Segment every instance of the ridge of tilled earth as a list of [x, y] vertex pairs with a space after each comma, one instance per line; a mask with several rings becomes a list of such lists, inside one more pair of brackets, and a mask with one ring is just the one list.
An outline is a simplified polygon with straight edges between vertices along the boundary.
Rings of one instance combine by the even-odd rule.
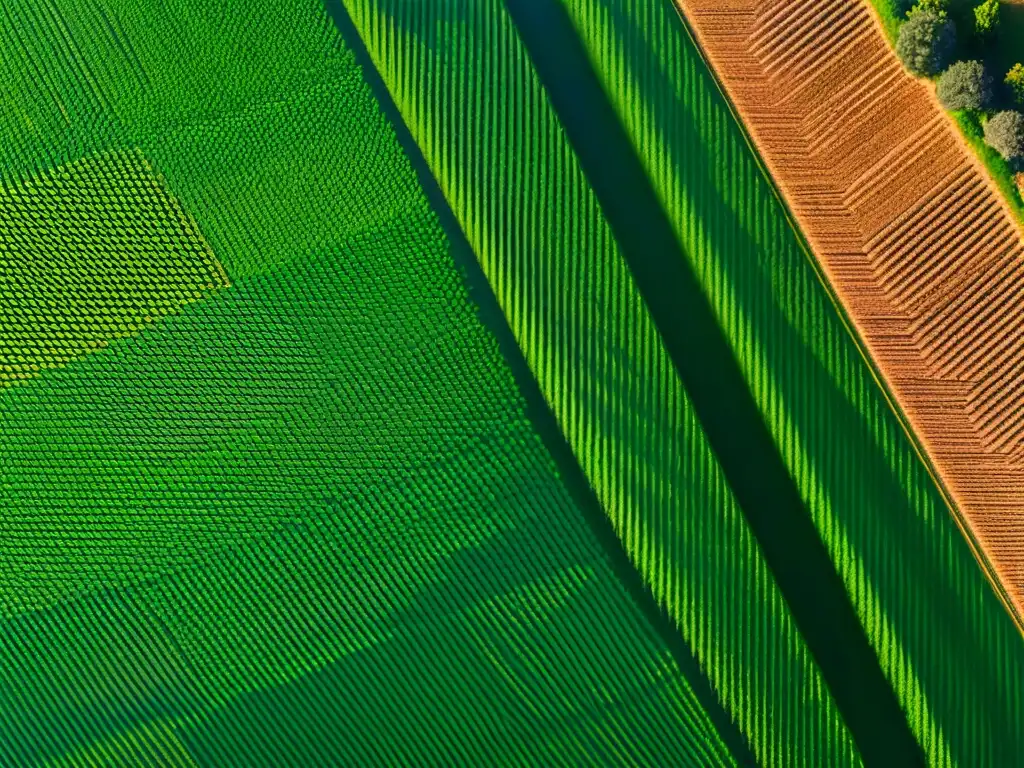
[[928, 85], [906, 74], [863, 0], [676, 0], [793, 212], [820, 265], [962, 516], [962, 521], [1000, 581], [1019, 623], [1024, 615], [1024, 245], [1006, 205], [935, 100]]

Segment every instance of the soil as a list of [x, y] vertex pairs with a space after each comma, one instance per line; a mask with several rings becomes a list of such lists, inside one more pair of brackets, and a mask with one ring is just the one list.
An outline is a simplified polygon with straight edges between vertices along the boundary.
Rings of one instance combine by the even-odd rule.
[[[906, 75], [866, 0], [677, 0], [708, 58], [745, 123], [866, 348], [935, 471], [976, 553], [1020, 624], [1024, 615], [1024, 244], [1004, 200], [935, 99], [933, 86]], [[1024, 0], [1010, 9], [1024, 21]]]

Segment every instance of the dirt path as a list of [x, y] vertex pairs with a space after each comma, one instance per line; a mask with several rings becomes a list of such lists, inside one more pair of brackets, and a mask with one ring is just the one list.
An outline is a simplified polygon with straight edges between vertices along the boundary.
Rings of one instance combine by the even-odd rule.
[[839, 298], [958, 509], [963, 527], [1019, 622], [1024, 614], [1024, 245], [1002, 198], [935, 100], [930, 87], [906, 74], [886, 41], [875, 17], [863, 0], [676, 0], [737, 108]]

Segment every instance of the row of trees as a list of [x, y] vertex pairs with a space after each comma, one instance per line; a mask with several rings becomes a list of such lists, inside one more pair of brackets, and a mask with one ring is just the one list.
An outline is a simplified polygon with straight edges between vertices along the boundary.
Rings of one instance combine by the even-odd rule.
[[[983, 110], [984, 140], [1015, 168], [1024, 165], [1024, 114], [1019, 109], [1024, 106], [1024, 67], [1019, 62], [1009, 70], [998, 85], [981, 60], [954, 61], [958, 50], [958, 31], [948, 12], [949, 0], [920, 0], [907, 11], [907, 19], [900, 27], [896, 50], [907, 69], [915, 75], [930, 77], [939, 75], [937, 93], [942, 105], [951, 110]], [[1000, 9], [998, 0], [984, 0], [973, 9], [974, 37], [984, 43], [993, 43], [999, 29]]]

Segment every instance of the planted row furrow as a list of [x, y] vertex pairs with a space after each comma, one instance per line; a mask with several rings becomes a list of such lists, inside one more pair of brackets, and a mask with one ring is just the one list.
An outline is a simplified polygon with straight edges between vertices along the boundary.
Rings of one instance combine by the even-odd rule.
[[[751, 534], [724, 480], [652, 319], [505, 9], [497, 2], [479, 3], [459, 16], [455, 2], [416, 11], [379, 0], [351, 0], [345, 4], [483, 268], [537, 380], [579, 462], [638, 571], [686, 641], [725, 708], [760, 762], [772, 765], [854, 762], [853, 746]], [[596, 14], [593, 23], [626, 30], [637, 47], [624, 56], [608, 55], [628, 82], [631, 56], [645, 57], [676, 34], [664, 6], [647, 20]], [[767, 201], [755, 193], [746, 201], [752, 210], [761, 210]], [[694, 101], [708, 96], [700, 80], [695, 77]], [[689, 68], [701, 65], [694, 57], [680, 57], [676, 64]], [[642, 125], [651, 115], [640, 110], [633, 116]], [[708, 157], [695, 141], [694, 149], [703, 164]], [[709, 236], [707, 249], [727, 247]], [[470, 62], [471, 70], [462, 74], [458, 62]]]
[[[496, 336], [499, 325], [471, 293], [440, 222], [355, 58], [318, 0], [212, 3], [207, 0], [12, 0], [0, 12], [0, 382], [0, 765], [230, 765], [660, 763], [663, 754], [689, 754], [702, 765], [729, 764], [729, 755], [651, 609], [639, 603], [555, 461]], [[664, 445], [647, 443], [647, 455], [668, 455]]]
[[[864, 619], [866, 628], [931, 763], [998, 765], [1007, 760], [1005, 732], [984, 718], [963, 718], [963, 695], [1008, 724], [1021, 718], [1020, 671], [1007, 675], [1005, 665], [1024, 671], [1018, 629], [999, 601], [973, 557], [979, 540], [997, 587], [1014, 589], [1022, 569], [1012, 560], [1021, 552], [999, 514], [1022, 507], [1024, 487], [1013, 468], [1019, 393], [1005, 374], [1015, 368], [1013, 323], [1003, 324], [1017, 303], [1012, 272], [990, 268], [1006, 265], [1009, 221], [970, 162], [952, 127], [945, 123], [927, 92], [905, 76], [862, 2], [843, 0], [841, 11], [826, 19], [815, 0], [781, 0], [751, 5], [747, 15], [733, 14], [731, 33], [724, 28], [718, 3], [708, 0], [679, 0], [679, 5], [743, 119], [813, 249], [815, 259], [900, 406], [964, 514], [972, 546], [966, 545], [945, 503], [880, 392], [869, 384], [855, 390], [858, 410], [877, 436], [881, 417], [895, 432], [864, 456], [882, 457], [892, 477], [900, 477], [901, 493], [870, 502], [872, 483], [861, 478], [856, 495], [829, 498], [830, 518], [816, 518], [825, 541], [834, 535], [833, 519], [847, 526], [862, 570], [846, 582], [863, 616], [883, 616], [893, 624]], [[987, 444], [978, 420], [992, 417], [976, 396], [980, 382], [935, 377], [929, 348], [918, 334], [923, 322], [939, 317], [956, 301], [978, 325], [928, 324], [935, 348], [965, 371], [983, 358], [993, 369], [973, 368], [1003, 395], [1000, 416], [1009, 430], [985, 432], [999, 439]], [[835, 382], [856, 381], [868, 368], [853, 355], [825, 360]], [[944, 667], [944, 659], [962, 657], [966, 636], [972, 637], [970, 659], [990, 661], [988, 669], [960, 674]], [[827, 441], [806, 430], [800, 435], [811, 457], [828, 456]], [[947, 194], [957, 205], [932, 204], [943, 180], [964, 184], [962, 194]], [[804, 378], [787, 395], [795, 405], [820, 390]], [[817, 41], [855, 38], [858, 46], [842, 53]], [[835, 83], [858, 83], [834, 102]], [[834, 550], [836, 566], [845, 575], [843, 550]], [[965, 618], [950, 632], [950, 616], [960, 611]], [[980, 620], [990, 629], [960, 629]], [[796, 28], [806, 39], [797, 45], [790, 32]], [[903, 574], [891, 559], [913, 565]], [[847, 119], [824, 119], [840, 109]], [[794, 49], [814, 52], [793, 60]], [[857, 442], [847, 437], [843, 446], [852, 451]], [[889, 531], [875, 540], [864, 533]], [[949, 313], [959, 323], [964, 312]], [[930, 563], [919, 555], [932, 550]], [[778, 344], [776, 333], [765, 344]]]

